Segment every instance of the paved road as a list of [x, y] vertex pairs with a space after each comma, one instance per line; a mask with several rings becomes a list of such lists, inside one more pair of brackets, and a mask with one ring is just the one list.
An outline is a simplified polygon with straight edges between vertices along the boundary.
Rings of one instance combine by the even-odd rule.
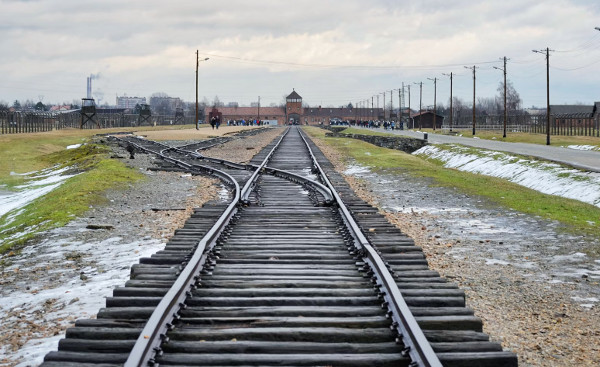
[[[494, 140], [487, 140], [468, 137], [462, 137], [428, 133], [428, 141], [433, 144], [448, 144], [452, 143], [493, 150], [506, 152], [535, 157], [560, 163], [588, 171], [600, 172], [600, 151], [589, 151], [577, 150], [559, 147], [524, 143], [513, 143]], [[420, 132], [401, 130], [397, 130], [391, 131], [389, 130], [385, 132], [417, 138], [423, 138], [424, 134]]]

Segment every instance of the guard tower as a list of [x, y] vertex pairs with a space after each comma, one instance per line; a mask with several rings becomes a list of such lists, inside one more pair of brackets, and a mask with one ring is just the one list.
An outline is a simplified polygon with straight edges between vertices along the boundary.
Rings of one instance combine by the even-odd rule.
[[97, 128], [101, 128], [98, 122], [95, 118], [96, 114], [96, 107], [94, 99], [88, 98], [82, 98], [81, 117], [81, 124], [80, 128], [83, 129], [84, 125], [89, 121], [96, 123]]
[[140, 109], [138, 117], [138, 126], [140, 126], [144, 123], [146, 122], [150, 125], [151, 125], [150, 121], [151, 113], [150, 106], [147, 104], [140, 104]]
[[183, 108], [178, 107], [177, 109], [176, 107], [175, 118], [175, 124], [179, 124], [179, 123], [183, 124], [184, 122], [184, 115]]
[[303, 115], [302, 101], [302, 97], [294, 90], [291, 94], [286, 97], [286, 124], [300, 124], [301, 120], [301, 116]]

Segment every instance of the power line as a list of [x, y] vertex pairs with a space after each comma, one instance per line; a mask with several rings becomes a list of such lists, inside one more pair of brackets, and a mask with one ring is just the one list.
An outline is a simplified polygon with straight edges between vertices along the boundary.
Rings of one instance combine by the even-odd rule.
[[[302, 67], [327, 68], [372, 69], [406, 69], [427, 70], [433, 68], [437, 68], [456, 67], [464, 65], [464, 63], [458, 64], [423, 65], [353, 65], [331, 64], [301, 63], [289, 62], [273, 60], [259, 59], [254, 59], [221, 55], [209, 53], [205, 53], [206, 56], [227, 59], [239, 62], [250, 63], [263, 64], [282, 65]], [[498, 63], [498, 61], [482, 61], [473, 63], [475, 65], [481, 65]]]

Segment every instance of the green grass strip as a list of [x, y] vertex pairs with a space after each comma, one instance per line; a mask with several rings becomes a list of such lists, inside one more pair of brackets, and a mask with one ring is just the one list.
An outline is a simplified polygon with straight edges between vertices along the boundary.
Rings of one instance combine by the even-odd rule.
[[38, 158], [42, 166], [51, 167], [70, 167], [70, 173], [80, 173], [66, 180], [63, 184], [50, 193], [35, 200], [22, 208], [22, 212], [13, 221], [7, 225], [9, 213], [0, 219], [0, 253], [4, 253], [18, 247], [41, 231], [62, 226], [86, 212], [91, 206], [101, 204], [106, 200], [103, 194], [107, 189], [121, 188], [126, 187], [129, 183], [142, 179], [144, 176], [136, 170], [126, 167], [122, 162], [109, 158], [109, 151], [106, 146], [95, 144], [88, 144], [76, 149], [62, 150]]
[[325, 131], [321, 129], [311, 128], [307, 130], [311, 135], [322, 138], [325, 142], [339, 151], [348, 161], [352, 160], [375, 171], [383, 170], [403, 172], [418, 177], [428, 177], [434, 180], [434, 186], [454, 187], [466, 194], [482, 196], [501, 206], [525, 213], [539, 216], [546, 219], [558, 221], [566, 225], [568, 231], [577, 234], [585, 233], [600, 238], [600, 208], [579, 201], [541, 193], [503, 179], [446, 168], [439, 161], [423, 158], [395, 150], [377, 147], [368, 143], [354, 139], [337, 138], [325, 137]]

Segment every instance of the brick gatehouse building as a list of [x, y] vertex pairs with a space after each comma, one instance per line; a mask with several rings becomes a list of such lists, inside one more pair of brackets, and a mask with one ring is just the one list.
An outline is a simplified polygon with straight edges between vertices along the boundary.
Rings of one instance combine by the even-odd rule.
[[219, 107], [218, 112], [222, 114], [222, 121], [225, 123], [230, 120], [250, 120], [259, 119], [267, 122], [272, 125], [275, 124], [281, 125], [290, 124], [314, 125], [329, 124], [332, 120], [353, 121], [358, 119], [367, 120], [383, 119], [383, 110], [380, 108], [355, 108], [351, 105], [339, 108], [329, 107], [305, 107], [302, 103], [302, 98], [294, 89], [286, 98], [286, 107]]

